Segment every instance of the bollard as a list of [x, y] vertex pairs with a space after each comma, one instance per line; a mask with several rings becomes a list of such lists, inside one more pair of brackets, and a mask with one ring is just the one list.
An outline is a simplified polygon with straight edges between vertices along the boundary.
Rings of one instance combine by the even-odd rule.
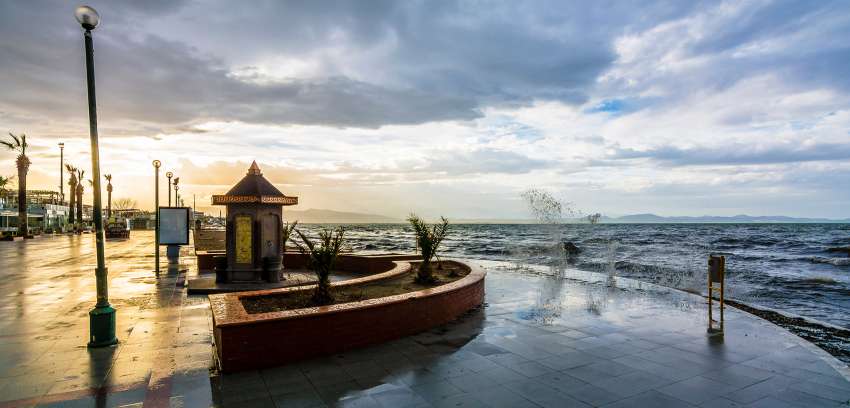
[[[708, 281], [708, 333], [718, 333], [722, 334], [724, 330], [724, 301], [725, 279], [725, 256], [721, 255], [709, 255], [708, 266], [709, 266]], [[719, 292], [719, 308], [720, 318], [719, 322], [713, 319], [713, 300], [714, 292]], [[715, 323], [719, 323], [719, 327], [715, 327]]]

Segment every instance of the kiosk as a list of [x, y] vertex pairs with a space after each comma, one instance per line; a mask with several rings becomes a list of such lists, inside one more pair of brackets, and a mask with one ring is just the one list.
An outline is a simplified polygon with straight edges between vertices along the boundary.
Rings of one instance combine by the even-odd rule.
[[225, 205], [227, 212], [225, 241], [227, 268], [223, 275], [225, 282], [257, 282], [261, 281], [276, 282], [280, 280], [280, 272], [282, 261], [281, 235], [282, 221], [282, 206], [294, 205], [298, 204], [298, 198], [284, 195], [264, 177], [256, 162], [253, 162], [244, 178], [224, 195], [213, 195], [212, 205]]

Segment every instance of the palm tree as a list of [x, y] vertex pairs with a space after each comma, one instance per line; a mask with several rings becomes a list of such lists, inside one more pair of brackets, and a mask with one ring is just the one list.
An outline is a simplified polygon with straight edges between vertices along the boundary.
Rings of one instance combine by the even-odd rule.
[[70, 164], [65, 165], [66, 170], [70, 173], [69, 181], [68, 183], [70, 187], [69, 213], [69, 217], [68, 221], [72, 226], [75, 222], [75, 214], [76, 192], [76, 187], [78, 183], [76, 176], [77, 168]]
[[10, 140], [0, 141], [0, 144], [4, 145], [10, 150], [21, 153], [17, 157], [16, 162], [18, 173], [18, 224], [19, 226], [18, 231], [19, 235], [27, 235], [29, 230], [28, 227], [27, 210], [26, 189], [26, 178], [29, 166], [31, 162], [26, 155], [26, 149], [28, 145], [26, 141], [26, 135], [24, 134], [17, 136], [9, 131]]
[[108, 198], [107, 207], [107, 218], [111, 218], [111, 207], [112, 203], [111, 196], [113, 189], [111, 182], [112, 178], [112, 174], [105, 174], [104, 177], [107, 181], [108, 182], [107, 187]]
[[437, 249], [447, 233], [449, 222], [445, 217], [441, 217], [441, 223], [436, 225], [429, 229], [426, 223], [414, 214], [411, 214], [408, 219], [412, 226], [416, 237], [416, 243], [422, 254], [423, 261], [419, 266], [418, 272], [415, 281], [422, 284], [431, 284], [437, 281], [432, 273], [430, 264], [433, 257], [436, 256]]
[[77, 222], [81, 227], [83, 224], [83, 219], [82, 215], [83, 209], [82, 201], [84, 189], [82, 182], [84, 178], [85, 171], [78, 169], [77, 172], [77, 179], [78, 181], [76, 187]]
[[309, 257], [308, 268], [312, 270], [316, 273], [318, 280], [317, 285], [311, 300], [314, 305], [326, 305], [334, 303], [334, 299], [330, 291], [330, 286], [329, 275], [341, 250], [344, 239], [344, 228], [339, 227], [333, 230], [322, 229], [319, 233], [319, 241], [318, 245], [312, 241], [299, 230], [295, 230], [303, 242], [304, 246], [294, 241], [300, 252]]

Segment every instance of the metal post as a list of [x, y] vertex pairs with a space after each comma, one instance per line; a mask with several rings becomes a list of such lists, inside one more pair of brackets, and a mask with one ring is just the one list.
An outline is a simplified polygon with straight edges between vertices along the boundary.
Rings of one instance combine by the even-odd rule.
[[173, 175], [173, 173], [169, 171], [169, 172], [166, 173], [166, 176], [168, 180], [168, 205], [170, 208], [171, 204], [171, 179]]
[[157, 275], [159, 272], [160, 259], [159, 248], [160, 235], [159, 224], [159, 184], [158, 180], [159, 170], [161, 163], [159, 160], [154, 160], [153, 165], [155, 169], [155, 209], [154, 207], [155, 215], [155, 271]]
[[96, 274], [97, 302], [94, 309], [90, 310], [90, 336], [89, 347], [101, 347], [116, 344], [118, 341], [115, 335], [115, 310], [108, 301], [108, 294], [107, 269], [105, 265], [104, 236], [101, 201], [101, 178], [99, 164], [99, 152], [96, 109], [92, 32], [87, 28], [84, 35], [85, 42], [90, 130], [93, 190], [93, 219], [95, 226], [97, 262]]
[[60, 149], [60, 186], [59, 184], [60, 190], [60, 205], [64, 205], [64, 143], [60, 141], [59, 145]]

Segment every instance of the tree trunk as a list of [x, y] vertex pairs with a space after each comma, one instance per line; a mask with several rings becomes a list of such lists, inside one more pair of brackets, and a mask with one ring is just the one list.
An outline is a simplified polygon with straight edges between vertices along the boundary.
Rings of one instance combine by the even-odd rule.
[[107, 187], [108, 198], [107, 207], [107, 219], [111, 218], [111, 202], [112, 186], [110, 182]]
[[18, 160], [18, 177], [19, 181], [18, 190], [18, 235], [23, 236], [28, 235], [29, 232], [28, 227], [28, 221], [27, 212], [28, 208], [26, 196], [26, 180], [29, 164], [29, 159], [22, 155]]
[[70, 189], [69, 212], [69, 217], [67, 223], [73, 226], [75, 222], [75, 216], [76, 194], [76, 183], [70, 183]]
[[314, 305], [326, 305], [333, 304], [334, 300], [333, 296], [330, 291], [329, 272], [319, 272], [317, 286], [315, 290], [311, 300]]
[[77, 221], [82, 227], [83, 223], [83, 208], [82, 201], [83, 193], [83, 189], [82, 185], [78, 183], [76, 192], [77, 198]]

